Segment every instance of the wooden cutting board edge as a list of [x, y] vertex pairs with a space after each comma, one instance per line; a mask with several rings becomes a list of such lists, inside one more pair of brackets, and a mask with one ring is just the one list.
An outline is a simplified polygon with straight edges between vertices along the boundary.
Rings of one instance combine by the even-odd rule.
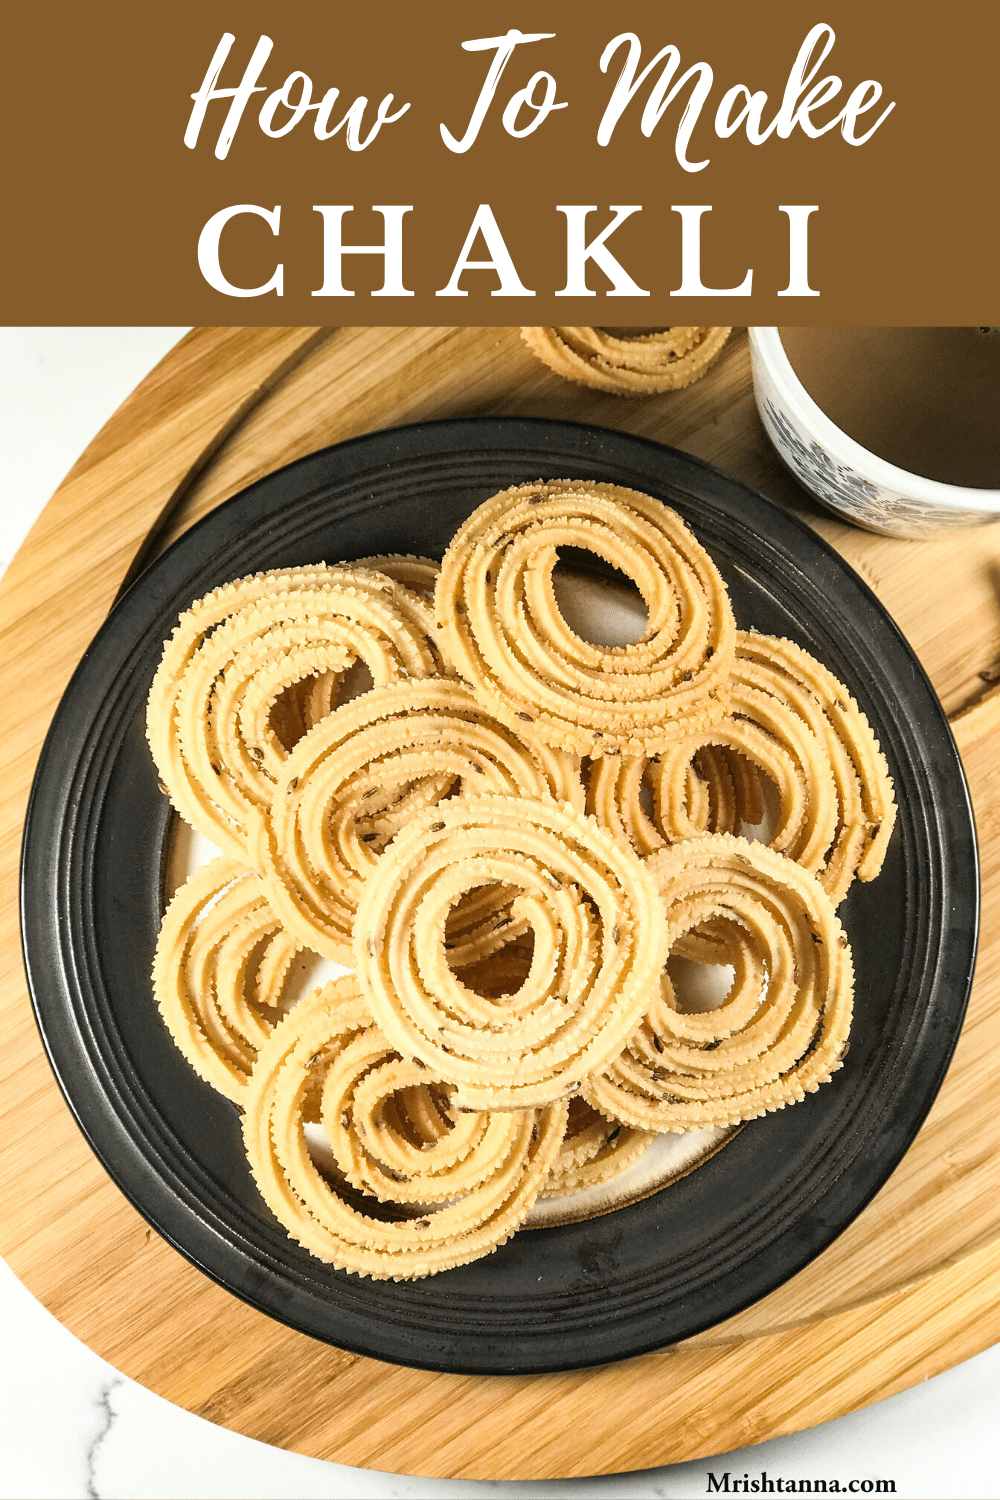
[[[253, 330], [197, 330], [180, 343], [107, 424], [53, 497], [0, 585], [0, 682], [5, 702], [19, 705], [3, 752], [6, 773], [0, 807], [0, 963], [0, 1003], [21, 1034], [20, 1063], [30, 1054], [35, 1086], [46, 1091], [47, 1108], [66, 1113], [43, 1057], [28, 1006], [21, 969], [15, 894], [20, 831], [30, 779], [46, 725], [76, 662], [112, 602], [130, 565], [163, 527], [178, 500], [224, 438], [325, 334], [324, 330]], [[676, 1350], [586, 1374], [588, 1387], [610, 1385], [622, 1392], [647, 1368], [661, 1375], [666, 1367], [684, 1384], [683, 1361], [709, 1361], [723, 1391], [733, 1389], [723, 1370], [743, 1368], [750, 1348], [776, 1383], [767, 1414], [749, 1422], [726, 1397], [713, 1403], [714, 1421], [703, 1405], [704, 1437], [674, 1452], [660, 1440], [648, 1451], [638, 1440], [607, 1463], [593, 1444], [577, 1465], [554, 1468], [538, 1447], [530, 1477], [600, 1472], [691, 1458], [828, 1419], [916, 1382], [985, 1347], [1000, 1335], [1000, 1276], [995, 1241], [973, 1245], [925, 1278], [808, 1325], [798, 1325], [735, 1345], [713, 1342], [711, 1333]], [[919, 1351], [879, 1384], [840, 1376], [822, 1382], [826, 1395], [803, 1421], [794, 1402], [779, 1371], [812, 1340], [818, 1349], [834, 1329], [844, 1351], [864, 1341], [884, 1356], [925, 1330]], [[473, 1469], [428, 1456], [425, 1442], [395, 1440], [382, 1450], [319, 1431], [289, 1445], [344, 1462], [466, 1477], [515, 1477], [516, 1460], [487, 1443]], [[30, 1289], [42, 1283], [31, 1248], [45, 1237], [26, 1233], [22, 1215], [0, 1224], [4, 1252]], [[277, 1441], [268, 1422], [252, 1431], [202, 1399], [186, 1404], [263, 1440]], [[78, 544], [82, 524], [95, 562], [83, 574]], [[44, 684], [25, 705], [24, 678], [32, 668]], [[114, 1363], [130, 1374], [124, 1349], [116, 1346]], [[16, 1149], [19, 1132], [7, 1133], [6, 1158]], [[94, 516], [94, 491], [104, 496], [102, 514]], [[159, 1386], [142, 1358], [144, 1383]], [[405, 1372], [430, 1386], [440, 1378]], [[978, 1303], [978, 1317], [969, 1319], [970, 1300]], [[39, 603], [39, 580], [44, 575], [46, 595]]]

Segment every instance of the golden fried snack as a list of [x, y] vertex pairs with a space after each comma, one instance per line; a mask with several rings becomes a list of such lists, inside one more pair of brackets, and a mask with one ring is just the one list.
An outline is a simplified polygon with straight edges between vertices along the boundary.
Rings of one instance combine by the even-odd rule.
[[[410, 554], [383, 554], [340, 565], [355, 570], [361, 569], [386, 576], [422, 598], [432, 599], [440, 565], [434, 560]], [[325, 672], [301, 684], [302, 711], [300, 716], [301, 728], [293, 736], [284, 739], [289, 748], [310, 728], [333, 709], [351, 678], [336, 672]], [[450, 669], [444, 661], [439, 661], [439, 670], [445, 675], [450, 675]]]
[[[543, 745], [535, 750], [485, 711], [468, 688], [452, 679], [400, 683], [375, 690], [333, 712], [294, 748], [276, 781], [271, 809], [256, 811], [249, 819], [252, 862], [262, 875], [271, 900], [289, 930], [325, 956], [350, 965], [356, 908], [364, 883], [377, 868], [387, 841], [425, 811], [456, 791], [473, 789], [535, 798], [550, 796], [584, 806], [578, 758]], [[481, 915], [491, 930], [499, 912], [488, 902]], [[469, 964], [489, 950], [478, 942], [463, 958]], [[475, 933], [476, 913], [470, 909], [464, 927]]]
[[[403, 1056], [415, 1058], [455, 1085], [457, 1102], [472, 1109], [523, 1109], [577, 1093], [584, 1078], [614, 1057], [642, 1014], [666, 956], [666, 934], [655, 884], [637, 857], [581, 812], [553, 801], [493, 795], [457, 797], [414, 819], [390, 844], [364, 886], [358, 906], [354, 944], [358, 982], [383, 1033]], [[478, 993], [461, 982], [448, 948], [448, 914], [469, 891], [497, 886], [515, 888], [509, 916], [530, 926], [533, 945], [527, 977], [515, 992], [497, 997]]]
[[246, 816], [251, 807], [267, 806], [291, 744], [331, 705], [340, 680], [355, 661], [364, 664], [376, 685], [431, 676], [443, 670], [427, 601], [384, 575], [363, 569], [323, 568], [256, 575], [213, 592], [186, 611], [167, 645], [150, 693], [146, 730], [159, 773], [172, 802], [196, 829], [234, 857], [246, 859]]
[[[394, 1053], [376, 1027], [351, 975], [308, 996], [276, 1029], [261, 1053], [246, 1092], [243, 1126], [248, 1159], [262, 1196], [288, 1232], [316, 1257], [359, 1275], [396, 1280], [427, 1276], [485, 1255], [507, 1240], [528, 1215], [556, 1157], [567, 1124], [565, 1103], [504, 1115], [461, 1114], [453, 1108], [446, 1088], [431, 1071]], [[304, 1104], [322, 1079], [321, 1119], [334, 1157], [334, 1172], [324, 1175], [312, 1157], [304, 1128]], [[342, 1183], [364, 1190], [369, 1213], [354, 1205]]]
[[202, 867], [177, 891], [164, 916], [157, 943], [152, 973], [154, 997], [174, 1042], [198, 1074], [232, 1100], [241, 1101], [256, 1054], [267, 1039], [278, 1013], [284, 981], [301, 945], [285, 931], [267, 901], [261, 881], [238, 862], [221, 857]]
[[[601, 822], [627, 837], [644, 857], [658, 847], [703, 833], [737, 832], [743, 821], [759, 821], [751, 815], [760, 811], [760, 784], [748, 774], [752, 767], [776, 784], [781, 813], [769, 843], [811, 869], [818, 869], [836, 833], [837, 803], [833, 773], [825, 747], [793, 707], [755, 684], [755, 667], [746, 672], [738, 654], [730, 680], [730, 714], [718, 723], [691, 733], [652, 759], [623, 757], [619, 764], [596, 761], [588, 784], [588, 808]], [[649, 812], [643, 805], [643, 788], [648, 792]]]
[[726, 328], [672, 327], [628, 334], [597, 327], [521, 327], [522, 338], [534, 354], [565, 378], [617, 395], [645, 395], [683, 387], [699, 379], [715, 363], [732, 329]]
[[509, 907], [517, 892], [511, 887], [497, 887], [470, 894], [487, 897], [489, 912], [479, 927], [464, 926], [457, 920], [463, 913], [464, 902], [454, 908], [446, 928], [446, 946], [451, 966], [464, 986], [482, 996], [496, 1000], [514, 993], [522, 987], [529, 974], [534, 946], [533, 934], [526, 920], [514, 920]]
[[[581, 755], [654, 754], [690, 730], [719, 721], [727, 707], [726, 687], [735, 647], [735, 625], [725, 585], [710, 558], [676, 514], [648, 496], [603, 483], [563, 480], [517, 486], [486, 501], [459, 529], [446, 552], [435, 595], [436, 616], [445, 651], [486, 707], [510, 727]], [[641, 641], [618, 648], [589, 644], [569, 628], [558, 608], [551, 577], [563, 545], [587, 549], [632, 578], [648, 609], [648, 625]]]
[[[653, 801], [648, 779], [650, 760], [646, 757], [623, 756], [594, 758], [588, 765], [586, 810], [603, 826], [612, 831], [620, 842], [633, 848], [642, 859], [667, 843], [646, 808]], [[696, 816], [699, 829], [704, 828], [708, 809], [707, 795], [699, 801]]]
[[570, 1100], [566, 1133], [549, 1177], [542, 1191], [541, 1197], [557, 1196], [595, 1187], [612, 1180], [638, 1161], [656, 1138], [655, 1133], [636, 1130], [617, 1121], [610, 1120], [596, 1111], [579, 1095]]
[[754, 673], [754, 681], [776, 697], [781, 697], [801, 716], [824, 746], [835, 778], [837, 797], [837, 824], [833, 846], [820, 871], [821, 881], [836, 906], [842, 900], [855, 874], [863, 882], [871, 881], [880, 873], [896, 818], [893, 784], [875, 734], [849, 691], [832, 672], [794, 642], [752, 631], [738, 633], [740, 670]]
[[376, 1026], [372, 1026], [348, 1043], [327, 1071], [323, 1089], [322, 1120], [338, 1166], [347, 1181], [378, 1201], [415, 1204], [438, 1203], [469, 1193], [514, 1147], [518, 1132], [516, 1115], [460, 1110], [452, 1100], [450, 1087], [416, 1062], [400, 1058]]
[[731, 963], [736, 973], [727, 999], [715, 1009], [689, 1013], [680, 1008], [669, 973], [664, 969], [660, 990], [620, 1055], [601, 1074], [585, 1081], [582, 1094], [595, 1108], [638, 1129], [679, 1132], [746, 1121], [801, 1099], [832, 1077], [846, 1050], [852, 1010], [853, 969], [849, 946], [829, 898], [814, 875], [768, 847], [721, 833], [677, 844], [650, 857], [645, 864], [664, 900], [669, 951], [684, 954], [684, 942], [703, 924], [709, 924], [720, 950], [713, 961]]
[[872, 879], [880, 867], [896, 813], [890, 779], [873, 733], [847, 689], [800, 646], [755, 632], [738, 632], [736, 657], [730, 681], [730, 714], [717, 724], [692, 733], [652, 759], [622, 757], [620, 763], [596, 760], [589, 773], [587, 810], [645, 857], [663, 845], [704, 833], [739, 832], [744, 823], [758, 824], [762, 817], [761, 777], [775, 785], [779, 811], [769, 844], [817, 874], [836, 905], [843, 898], [856, 870], [860, 879]]
[[[425, 1276], [491, 1252], [523, 1223], [536, 1199], [601, 1186], [638, 1160], [658, 1133], [731, 1126], [800, 1099], [831, 1077], [847, 1050], [853, 983], [850, 949], [833, 910], [851, 882], [878, 874], [896, 815], [890, 778], [871, 729], [841, 682], [794, 643], [737, 630], [720, 574], [678, 516], [650, 497], [599, 482], [557, 480], [518, 486], [485, 502], [458, 531], [442, 563], [401, 554], [255, 576], [214, 592], [186, 612], [165, 651], [149, 702], [149, 737], [166, 789], [193, 824], [228, 851], [180, 888], [164, 919], [153, 970], [155, 997], [176, 1043], [199, 1074], [241, 1106], [248, 1160], [264, 1198], [292, 1237], [317, 1256], [355, 1274], [397, 1279]], [[587, 549], [634, 580], [649, 613], [643, 638], [625, 647], [592, 646], [571, 629], [556, 603], [552, 573], [565, 547]], [[284, 980], [302, 947], [358, 969], [288, 1009]], [[663, 355], [675, 374], [718, 330], [687, 329], [637, 341], [645, 376]], [[587, 369], [624, 369], [630, 341], [595, 330], [559, 330]], [[734, 980], [720, 1005], [682, 986], [684, 964], [731, 966]], [[772, 848], [733, 836], [765, 816]]]
[[386, 554], [373, 556], [351, 562], [346, 565], [353, 569], [364, 568], [383, 574], [413, 591], [423, 595], [433, 595], [440, 565], [436, 560], [410, 554]]

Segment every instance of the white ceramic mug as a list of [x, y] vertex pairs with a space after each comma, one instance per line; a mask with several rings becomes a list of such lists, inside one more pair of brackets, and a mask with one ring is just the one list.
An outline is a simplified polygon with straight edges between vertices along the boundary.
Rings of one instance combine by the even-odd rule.
[[1000, 489], [973, 488], [940, 482], [909, 472], [877, 456], [850, 437], [831, 420], [813, 400], [794, 371], [775, 327], [749, 328], [755, 400], [764, 428], [785, 465], [817, 501], [840, 517], [870, 531], [885, 535], [924, 539], [951, 528], [980, 524], [1000, 519]]

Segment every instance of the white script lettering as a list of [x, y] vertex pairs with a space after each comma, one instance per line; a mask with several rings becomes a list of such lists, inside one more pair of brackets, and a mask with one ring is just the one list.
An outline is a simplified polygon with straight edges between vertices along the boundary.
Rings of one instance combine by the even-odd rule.
[[[386, 94], [377, 107], [375, 120], [367, 136], [363, 136], [364, 114], [369, 102], [366, 96], [357, 97], [337, 125], [329, 128], [330, 117], [339, 95], [339, 89], [330, 88], [319, 102], [312, 103], [312, 80], [306, 72], [294, 71], [288, 75], [281, 87], [268, 95], [261, 108], [258, 119], [262, 132], [273, 138], [285, 136], [311, 111], [315, 111], [314, 132], [317, 139], [326, 140], [335, 135], [346, 125], [345, 140], [350, 151], [363, 151], [377, 136], [382, 126], [399, 120], [411, 107], [407, 102], [391, 114], [394, 95]], [[211, 101], [228, 98], [232, 100], [215, 147], [215, 156], [222, 161], [227, 156], [251, 96], [266, 90], [258, 81], [273, 47], [270, 37], [261, 35], [239, 84], [234, 87], [219, 88], [219, 79], [236, 37], [227, 31], [220, 40], [199, 90], [192, 95], [193, 106], [184, 135], [184, 143], [190, 150], [195, 148]], [[290, 118], [276, 126], [275, 118], [281, 110], [289, 110]]]
[[[470, 40], [461, 43], [464, 51], [494, 51], [495, 53], [463, 137], [457, 139], [442, 122], [440, 126], [441, 138], [453, 153], [466, 153], [476, 140], [494, 97], [501, 77], [516, 47], [521, 44], [553, 39], [554, 33], [525, 34], [513, 28], [505, 36]], [[526, 88], [513, 95], [502, 116], [505, 130], [512, 136], [524, 136], [536, 129], [552, 110], [566, 108], [566, 103], [555, 103], [556, 81], [549, 73], [539, 72], [533, 76]], [[528, 127], [520, 130], [516, 128], [517, 113], [524, 104], [536, 110], [536, 118]], [[538, 105], [533, 102], [534, 88], [539, 81], [545, 82], [545, 95]]]
[[[841, 78], [832, 74], [813, 82], [835, 43], [835, 33], [829, 25], [819, 24], [808, 32], [790, 70], [780, 105], [768, 125], [762, 120], [769, 98], [764, 90], [753, 92], [740, 82], [725, 91], [715, 113], [714, 132], [719, 139], [731, 138], [742, 125], [751, 144], [761, 146], [773, 133], [786, 140], [797, 127], [813, 140], [840, 126], [843, 139], [853, 146], [867, 142], [896, 106], [892, 102], [862, 135], [856, 133], [859, 116], [870, 110], [882, 96], [882, 85], [871, 79], [856, 86], [839, 112], [823, 122], [814, 121], [813, 113], [839, 96], [843, 86]], [[607, 45], [599, 63], [604, 73], [621, 47], [627, 43], [628, 54], [599, 125], [597, 139], [601, 146], [609, 145], [623, 113], [660, 62], [664, 65], [643, 109], [640, 124], [641, 132], [648, 138], [685, 85], [693, 85], [675, 132], [674, 148], [677, 161], [686, 172], [699, 172], [709, 164], [709, 158], [694, 162], [687, 157], [692, 135], [714, 84], [713, 70], [707, 62], [695, 63], [673, 81], [681, 62], [679, 50], [671, 45], [662, 48], [640, 73], [641, 41], [634, 32], [619, 34]]]

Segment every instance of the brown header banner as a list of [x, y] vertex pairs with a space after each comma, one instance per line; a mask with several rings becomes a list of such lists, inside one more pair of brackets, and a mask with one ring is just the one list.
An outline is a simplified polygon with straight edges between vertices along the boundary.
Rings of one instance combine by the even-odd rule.
[[579, 0], [359, 5], [176, 0], [170, 5], [23, 6], [7, 24], [4, 323], [439, 324], [1000, 324], [1000, 128], [994, 71], [1000, 46], [1000, 5], [956, 3], [934, 11], [875, 0], [673, 6], [642, 0], [620, 6], [580, 5]]

